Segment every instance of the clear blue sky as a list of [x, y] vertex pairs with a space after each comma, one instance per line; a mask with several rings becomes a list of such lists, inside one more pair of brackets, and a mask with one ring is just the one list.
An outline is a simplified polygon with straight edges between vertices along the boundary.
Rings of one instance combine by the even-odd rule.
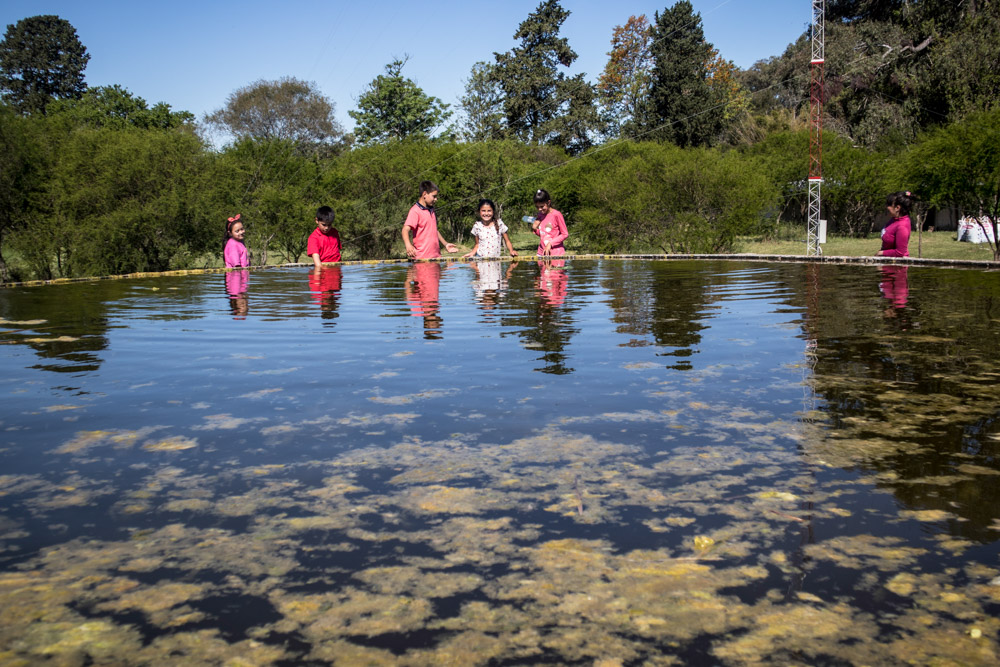
[[[473, 64], [513, 48], [516, 26], [539, 5], [539, 0], [442, 0], [431, 2], [310, 0], [248, 1], [215, 0], [159, 2], [104, 0], [0, 0], [0, 25], [4, 27], [30, 15], [56, 14], [73, 24], [92, 57], [85, 73], [88, 86], [120, 84], [152, 104], [163, 100], [177, 110], [189, 110], [199, 117], [222, 106], [230, 92], [253, 81], [291, 76], [314, 82], [336, 105], [336, 115], [347, 130], [354, 126], [348, 114], [369, 82], [395, 57], [410, 56], [404, 72], [428, 93], [456, 106]], [[810, 0], [693, 0], [708, 40], [728, 59], [744, 69], [761, 59], [779, 54], [805, 31], [812, 17]], [[626, 22], [630, 15], [652, 14], [674, 4], [672, 0], [562, 0], [561, 5], [571, 12], [561, 32], [580, 57], [568, 73], [584, 73], [593, 83], [605, 66], [613, 28]]]

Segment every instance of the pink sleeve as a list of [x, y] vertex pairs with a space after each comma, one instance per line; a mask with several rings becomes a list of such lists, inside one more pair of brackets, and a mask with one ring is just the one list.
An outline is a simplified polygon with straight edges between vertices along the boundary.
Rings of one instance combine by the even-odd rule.
[[557, 234], [551, 239], [551, 245], [554, 246], [563, 242], [568, 236], [568, 232], [565, 221], [561, 213], [554, 211], [554, 215], [557, 229]]
[[898, 225], [895, 231], [894, 248], [883, 251], [883, 256], [900, 257], [908, 256], [908, 243], [910, 235], [910, 225], [908, 221], [906, 224]]
[[409, 227], [415, 230], [418, 226], [418, 216], [416, 206], [413, 206], [409, 211], [406, 219], [403, 226]]

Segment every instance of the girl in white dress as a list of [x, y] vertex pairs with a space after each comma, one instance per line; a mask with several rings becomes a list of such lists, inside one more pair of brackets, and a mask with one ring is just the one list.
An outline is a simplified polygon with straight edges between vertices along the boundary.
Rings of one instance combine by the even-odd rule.
[[496, 219], [496, 207], [490, 199], [481, 199], [478, 206], [479, 218], [475, 223], [471, 232], [476, 241], [472, 250], [463, 257], [467, 258], [472, 257], [495, 258], [500, 257], [503, 245], [506, 245], [511, 256], [516, 257], [517, 253], [514, 249], [507, 233], [508, 229], [502, 220]]

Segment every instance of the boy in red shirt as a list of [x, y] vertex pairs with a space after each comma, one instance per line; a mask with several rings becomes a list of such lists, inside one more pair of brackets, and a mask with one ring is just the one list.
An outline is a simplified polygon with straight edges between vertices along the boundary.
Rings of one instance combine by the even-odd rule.
[[[443, 244], [449, 253], [456, 253], [458, 249], [454, 244], [448, 243], [438, 231], [436, 217], [433, 207], [438, 197], [438, 187], [430, 181], [425, 181], [420, 184], [420, 196], [417, 203], [412, 206], [408, 214], [401, 231], [403, 240], [407, 255], [411, 259], [428, 259], [440, 257], [440, 245]], [[414, 237], [411, 242], [411, 231]]]
[[339, 262], [341, 257], [339, 232], [333, 226], [335, 215], [333, 209], [328, 206], [322, 206], [317, 211], [315, 220], [317, 227], [309, 237], [307, 245], [307, 253], [313, 260], [315, 269], [319, 269], [322, 263], [329, 262]]

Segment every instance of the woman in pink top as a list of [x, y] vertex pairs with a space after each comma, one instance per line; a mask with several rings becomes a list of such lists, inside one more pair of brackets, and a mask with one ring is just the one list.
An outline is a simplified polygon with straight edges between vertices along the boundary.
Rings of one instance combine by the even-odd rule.
[[909, 191], [890, 194], [887, 198], [887, 209], [893, 219], [882, 231], [881, 236], [882, 241], [881, 248], [875, 256], [896, 257], [905, 257], [909, 255], [908, 248], [911, 226], [909, 215], [913, 202], [913, 196]]
[[228, 219], [224, 244], [224, 260], [226, 268], [237, 267], [249, 267], [248, 253], [243, 241], [245, 234], [245, 227], [241, 219], [240, 213], [235, 216]]
[[535, 206], [538, 213], [532, 225], [532, 230], [540, 239], [537, 254], [541, 256], [553, 256], [562, 255], [566, 252], [563, 242], [568, 236], [565, 220], [560, 212], [551, 207], [551, 197], [547, 191], [539, 188], [534, 195]]

